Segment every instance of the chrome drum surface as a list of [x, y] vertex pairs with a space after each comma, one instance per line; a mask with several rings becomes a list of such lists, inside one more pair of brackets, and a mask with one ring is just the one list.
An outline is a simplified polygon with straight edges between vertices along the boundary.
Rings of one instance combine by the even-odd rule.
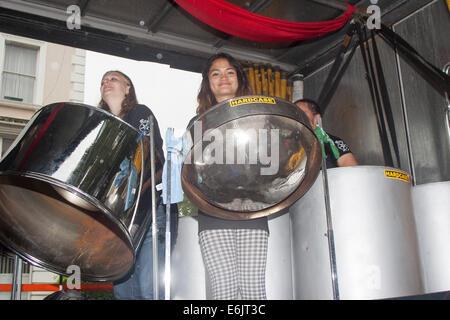
[[[337, 277], [341, 299], [381, 299], [424, 294], [421, 273], [419, 251], [411, 194], [411, 186], [408, 180], [396, 179], [409, 176], [398, 169], [374, 166], [337, 167], [328, 171], [330, 202], [336, 252]], [[326, 213], [322, 179], [318, 178], [307, 194], [290, 207], [292, 234], [294, 293], [294, 299], [333, 299], [333, 295], [327, 229]]]
[[120, 119], [98, 108], [72, 103], [59, 103], [43, 107], [32, 118], [0, 163], [0, 242], [33, 264], [64, 275], [69, 265], [79, 266], [82, 279], [104, 281], [117, 279], [126, 274], [133, 264], [135, 252], [152, 217], [136, 209], [144, 194], [141, 190], [141, 177], [149, 172], [150, 166], [143, 161], [149, 158], [148, 137], [141, 137], [138, 131]]
[[414, 209], [414, 214], [416, 223], [423, 274], [423, 279], [426, 293], [441, 292], [450, 290], [450, 188], [450, 181], [437, 182], [417, 185], [412, 188], [412, 197]]
[[295, 105], [278, 98], [259, 96], [246, 96], [228, 100], [217, 105], [198, 117], [188, 128], [186, 136], [191, 142], [191, 148], [185, 157], [182, 172], [183, 190], [192, 202], [205, 213], [222, 218], [240, 220], [266, 216], [280, 211], [293, 203], [305, 193], [315, 180], [320, 169], [321, 159], [320, 145], [311, 128], [307, 116]]

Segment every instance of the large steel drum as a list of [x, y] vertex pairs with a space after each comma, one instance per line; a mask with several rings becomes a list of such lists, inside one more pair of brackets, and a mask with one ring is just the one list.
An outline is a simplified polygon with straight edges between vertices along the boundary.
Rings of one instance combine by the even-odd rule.
[[[417, 236], [411, 197], [411, 187], [407, 173], [391, 168], [368, 166], [334, 168], [328, 171], [329, 191], [331, 211], [334, 233], [338, 285], [341, 299], [379, 299], [424, 294], [422, 281]], [[294, 293], [294, 299], [333, 299], [326, 217], [322, 179], [318, 178], [307, 194], [296, 202], [290, 209], [292, 232]]]
[[412, 188], [412, 197], [418, 237], [418, 241], [423, 272], [423, 279], [426, 293], [430, 293], [450, 290], [450, 186], [450, 181], [444, 181], [417, 185]]
[[307, 117], [297, 106], [282, 99], [262, 96], [244, 96], [222, 102], [201, 115], [188, 127], [187, 138], [191, 143], [189, 151], [185, 157], [182, 172], [182, 180], [183, 190], [193, 204], [207, 214], [228, 219], [250, 219], [269, 215], [278, 212], [292, 204], [305, 193], [316, 179], [321, 163], [320, 145], [311, 128]]
[[[0, 241], [23, 258], [36, 265], [60, 274], [67, 274], [67, 268], [72, 265], [80, 267], [82, 280], [114, 280], [124, 276], [134, 263], [135, 252], [152, 217], [141, 210], [137, 210], [139, 202], [145, 201], [141, 189], [143, 178], [149, 174], [149, 158], [148, 137], [140, 135], [139, 131], [113, 115], [97, 108], [73, 103], [59, 103], [43, 107], [33, 117], [0, 163]], [[149, 192], [145, 197], [150, 198]]]

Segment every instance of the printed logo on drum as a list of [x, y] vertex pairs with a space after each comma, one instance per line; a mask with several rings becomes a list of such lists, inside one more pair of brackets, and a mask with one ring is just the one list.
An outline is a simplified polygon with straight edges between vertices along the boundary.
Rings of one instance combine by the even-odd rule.
[[409, 175], [405, 173], [399, 171], [391, 170], [384, 170], [385, 176], [388, 178], [401, 180], [408, 183], [410, 182]]
[[256, 96], [258, 97], [248, 97], [233, 99], [229, 102], [231, 108], [232, 107], [233, 107], [246, 104], [255, 103], [274, 104], [276, 104], [276, 100], [274, 98], [270, 97], [260, 97]]

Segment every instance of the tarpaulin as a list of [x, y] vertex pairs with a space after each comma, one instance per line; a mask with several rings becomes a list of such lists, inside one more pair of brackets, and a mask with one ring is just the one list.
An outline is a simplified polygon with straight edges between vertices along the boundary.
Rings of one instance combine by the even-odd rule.
[[281, 20], [268, 17], [254, 13], [228, 2], [221, 0], [175, 0], [175, 2], [192, 15], [198, 19], [214, 28], [237, 37], [260, 42], [289, 42], [303, 40], [318, 37], [337, 30], [344, 26], [351, 17], [356, 8], [346, 3], [348, 10], [344, 12], [342, 17], [331, 20], [319, 22], [297, 22]]

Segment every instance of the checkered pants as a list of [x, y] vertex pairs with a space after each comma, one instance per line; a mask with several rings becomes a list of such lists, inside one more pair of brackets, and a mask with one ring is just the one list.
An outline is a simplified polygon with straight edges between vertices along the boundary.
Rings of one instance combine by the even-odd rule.
[[237, 299], [239, 292], [242, 299], [249, 300], [266, 300], [265, 278], [265, 274], [267, 254], [268, 234], [265, 230], [241, 229], [221, 229], [219, 230], [207, 230], [200, 232], [199, 237], [200, 245], [205, 266], [211, 281], [213, 299], [220, 300], [230, 300]]

